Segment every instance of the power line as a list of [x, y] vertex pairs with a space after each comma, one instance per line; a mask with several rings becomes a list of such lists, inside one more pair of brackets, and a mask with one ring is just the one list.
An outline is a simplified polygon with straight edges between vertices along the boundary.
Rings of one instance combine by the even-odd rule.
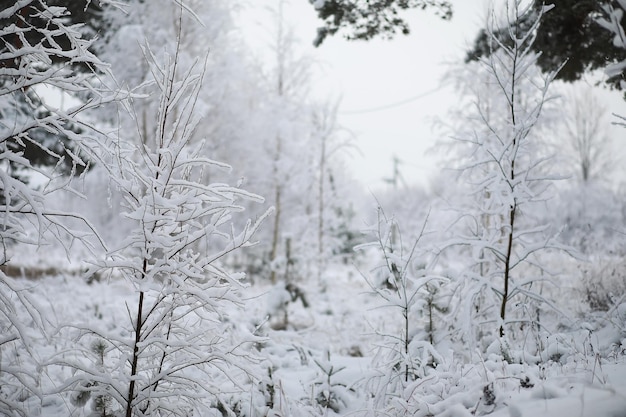
[[441, 85], [435, 88], [403, 100], [381, 106], [366, 109], [356, 110], [339, 111], [339, 114], [347, 115], [368, 113], [380, 111], [401, 106], [412, 102], [428, 96], [440, 90], [442, 87]]

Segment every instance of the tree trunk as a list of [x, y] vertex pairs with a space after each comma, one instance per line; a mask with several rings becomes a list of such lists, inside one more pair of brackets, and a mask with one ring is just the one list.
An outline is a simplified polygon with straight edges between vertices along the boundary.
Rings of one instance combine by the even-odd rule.
[[[139, 350], [138, 345], [141, 339], [141, 330], [143, 318], [142, 316], [144, 297], [144, 292], [139, 292], [139, 298], [136, 318], [135, 335], [135, 339], [133, 349], [133, 355], [131, 365], [131, 370], [128, 394], [126, 410], [126, 417], [132, 417], [132, 405], [135, 395], [135, 379], [137, 374]], [[147, 266], [147, 260], [144, 260], [144, 271]]]

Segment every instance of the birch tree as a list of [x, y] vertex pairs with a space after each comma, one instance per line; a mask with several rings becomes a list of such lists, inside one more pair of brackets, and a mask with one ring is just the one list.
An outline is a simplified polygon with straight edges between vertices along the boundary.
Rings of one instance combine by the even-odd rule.
[[[455, 247], [466, 247], [472, 268], [464, 270], [458, 291], [460, 297], [458, 317], [465, 317], [459, 325], [465, 342], [474, 347], [478, 339], [488, 344], [495, 339], [514, 335], [514, 323], [537, 324], [537, 320], [521, 307], [527, 303], [552, 304], [534, 290], [542, 279], [542, 267], [537, 255], [542, 251], [562, 247], [551, 237], [548, 225], [533, 224], [532, 212], [548, 195], [552, 176], [546, 168], [550, 158], [540, 149], [535, 131], [540, 123], [545, 103], [550, 100], [549, 87], [559, 68], [543, 77], [536, 66], [537, 55], [532, 48], [540, 18], [534, 22], [534, 29], [521, 31], [517, 23], [529, 11], [517, 0], [507, 2], [505, 18], [510, 40], [505, 43], [493, 36], [494, 52], [480, 61], [489, 89], [501, 105], [485, 106], [486, 101], [482, 95], [475, 96], [472, 102], [475, 118], [482, 127], [472, 132], [466, 132], [457, 138], [463, 147], [465, 156], [461, 165], [461, 177], [466, 180], [471, 198], [457, 224], [466, 226], [465, 231], [453, 229], [456, 236], [448, 243]], [[490, 34], [497, 31], [497, 17], [492, 11]], [[525, 300], [516, 304], [514, 299]]]
[[608, 109], [600, 100], [591, 87], [584, 87], [577, 90], [569, 90], [562, 100], [565, 111], [563, 118], [565, 137], [559, 138], [567, 145], [561, 148], [566, 161], [573, 166], [576, 178], [584, 184], [603, 178], [608, 179], [611, 175], [613, 164], [611, 141], [608, 132], [609, 122], [608, 117]]
[[206, 158], [202, 142], [192, 140], [201, 115], [196, 111], [203, 106], [199, 95], [206, 62], [200, 60], [179, 75], [178, 47], [163, 63], [147, 45], [142, 51], [155, 81], [151, 84], [160, 97], [149, 143], [121, 138], [93, 143], [93, 156], [109, 169], [110, 179], [123, 198], [123, 216], [133, 224], [126, 239], [102, 261], [97, 262], [91, 272], [120, 274], [134, 292], [136, 301], [127, 307], [129, 333], [115, 335], [90, 325], [66, 324], [67, 329], [78, 329], [85, 356], [93, 349], [92, 339], [100, 340], [103, 346], [97, 363], [90, 366], [81, 361], [80, 348], [75, 355], [61, 354], [52, 359], [48, 365], [68, 367], [76, 373], [57, 388], [59, 392], [73, 391], [72, 399], [75, 407], [89, 406], [103, 415], [146, 416], [204, 414], [211, 408], [229, 410], [234, 406], [222, 397], [223, 393], [237, 390], [238, 374], [247, 372], [244, 357], [253, 338], [235, 340], [224, 317], [225, 305], [239, 306], [243, 303], [238, 293], [241, 275], [229, 272], [222, 262], [231, 253], [253, 244], [253, 237], [267, 213], [255, 221], [250, 221], [237, 233], [231, 224], [232, 214], [244, 209], [236, 202], [241, 199], [262, 202], [262, 198], [237, 187], [219, 183], [205, 184], [203, 174], [206, 169], [228, 169], [228, 165]]

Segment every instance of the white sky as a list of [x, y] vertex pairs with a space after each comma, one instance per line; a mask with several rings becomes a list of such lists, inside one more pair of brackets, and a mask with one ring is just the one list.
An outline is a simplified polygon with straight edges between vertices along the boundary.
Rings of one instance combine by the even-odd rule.
[[[355, 145], [361, 152], [353, 152], [349, 162], [355, 177], [368, 188], [378, 188], [386, 185], [382, 178], [392, 178], [394, 155], [401, 159], [400, 172], [407, 183], [425, 183], [435, 164], [433, 157], [424, 154], [435, 143], [431, 129], [433, 117], [445, 115], [447, 106], [455, 99], [449, 91], [436, 91], [440, 84], [442, 73], [446, 71], [445, 61], [461, 60], [465, 51], [482, 25], [486, 2], [482, 0], [453, 0], [454, 14], [452, 21], [443, 21], [430, 10], [411, 10], [404, 15], [410, 20], [411, 36], [398, 36], [391, 41], [381, 40], [347, 42], [340, 36], [328, 37], [320, 48], [313, 48], [312, 44], [319, 22], [312, 7], [307, 0], [288, 0], [284, 12], [287, 23], [291, 24], [304, 53], [313, 56], [321, 63], [319, 74], [313, 82], [313, 93], [324, 99], [328, 95], [342, 98], [338, 122], [355, 134]], [[256, 17], [256, 25], [266, 27], [252, 36], [257, 42], [262, 39], [270, 40], [267, 30], [267, 14], [260, 12]], [[261, 11], [262, 4], [276, 8], [280, 0], [264, 0], [253, 5]], [[409, 100], [425, 93], [430, 93], [419, 99]], [[267, 35], [258, 37], [263, 31]]]
[[357, 137], [356, 142], [362, 153], [354, 155], [351, 165], [355, 174], [366, 187], [375, 188], [386, 185], [382, 178], [392, 178], [394, 155], [401, 160], [400, 172], [407, 183], [426, 183], [428, 175], [435, 169], [434, 157], [425, 153], [436, 143], [432, 131], [433, 117], [445, 115], [448, 105], [455, 99], [450, 91], [439, 90], [443, 73], [447, 70], [446, 62], [460, 60], [482, 24], [485, 8], [482, 0], [454, 1], [454, 16], [452, 21], [443, 21], [431, 11], [413, 10], [405, 14], [410, 18], [411, 36], [398, 36], [392, 40], [374, 40], [367, 42], [348, 42], [337, 36], [330, 38], [316, 51], [320, 59], [329, 63], [328, 75], [342, 92], [342, 104], [340, 108], [340, 123], [355, 133]]

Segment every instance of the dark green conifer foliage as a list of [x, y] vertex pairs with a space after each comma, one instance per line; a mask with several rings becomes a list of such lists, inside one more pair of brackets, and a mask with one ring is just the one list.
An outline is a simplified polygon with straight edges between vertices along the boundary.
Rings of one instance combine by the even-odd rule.
[[[556, 78], [568, 82], [576, 81], [588, 71], [605, 68], [608, 63], [621, 61], [624, 57], [624, 50], [613, 45], [611, 33], [596, 23], [595, 19], [603, 14], [602, 7], [610, 3], [610, 0], [561, 0], [541, 1], [535, 0], [531, 7], [531, 12], [524, 15], [519, 23], [519, 28], [523, 31], [528, 31], [536, 20], [542, 7], [547, 4], [554, 4], [554, 10], [543, 15], [541, 24], [537, 30], [537, 37], [532, 49], [541, 54], [536, 62], [545, 73], [556, 70], [564, 61], [565, 63]], [[485, 30], [481, 30], [475, 40], [472, 49], [467, 53], [466, 62], [479, 59], [484, 56], [488, 56], [497, 48], [496, 43], [490, 41], [490, 36]], [[505, 45], [510, 45], [512, 41], [509, 35], [509, 28], [504, 27], [493, 34]], [[610, 87], [619, 88], [619, 81], [625, 77], [621, 75], [608, 80]]]
[[350, 40], [369, 40], [376, 37], [390, 38], [399, 32], [406, 35], [411, 31], [406, 21], [399, 14], [409, 9], [434, 9], [437, 15], [444, 19], [450, 19], [452, 15], [452, 6], [447, 0], [371, 0], [366, 2], [355, 0], [326, 0], [320, 3], [315, 0], [308, 0], [315, 5], [318, 16], [324, 23], [317, 31], [317, 36], [314, 41], [314, 46], [319, 46], [329, 35], [333, 35], [340, 30], [347, 32], [345, 37]]

